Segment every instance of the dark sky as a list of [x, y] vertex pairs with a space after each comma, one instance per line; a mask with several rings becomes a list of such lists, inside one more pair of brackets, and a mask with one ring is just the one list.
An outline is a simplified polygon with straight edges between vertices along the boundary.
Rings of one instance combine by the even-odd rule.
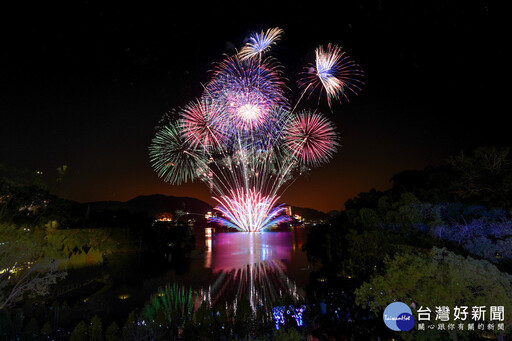
[[[286, 32], [272, 53], [284, 64], [290, 87], [295, 90], [296, 73], [313, 60], [314, 47], [331, 42], [340, 45], [366, 70], [365, 86], [361, 94], [348, 103], [333, 105], [333, 112], [320, 108], [337, 124], [343, 145], [330, 164], [313, 170], [307, 177], [298, 179], [282, 198], [289, 204], [323, 210], [341, 209], [347, 199], [372, 188], [388, 189], [391, 175], [405, 169], [418, 169], [443, 162], [448, 156], [476, 146], [510, 144], [510, 126], [506, 121], [510, 109], [504, 105], [509, 92], [505, 85], [509, 79], [504, 50], [511, 39], [505, 36], [505, 10], [492, 1], [395, 1], [307, 2], [300, 4], [280, 2], [212, 2], [208, 5], [190, 1], [181, 3], [169, 1], [164, 4], [92, 1], [42, 2], [20, 2], [14, 7], [3, 7], [1, 11], [0, 74], [0, 163], [13, 167], [42, 170], [50, 183], [56, 178], [56, 167], [64, 163], [70, 168], [62, 188], [50, 187], [64, 196], [81, 202], [101, 200], [128, 200], [138, 195], [158, 193], [208, 199], [208, 189], [202, 184], [170, 186], [159, 179], [150, 167], [147, 149], [154, 134], [154, 128], [163, 113], [185, 104], [201, 94], [201, 83], [206, 82], [211, 64], [242, 45], [245, 37], [252, 31], [278, 26]], [[303, 107], [315, 108], [317, 101], [303, 102]]]

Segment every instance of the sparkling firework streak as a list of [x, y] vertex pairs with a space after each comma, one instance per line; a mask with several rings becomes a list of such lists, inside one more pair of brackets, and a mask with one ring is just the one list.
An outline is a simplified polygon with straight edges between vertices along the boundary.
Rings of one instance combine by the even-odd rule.
[[220, 214], [212, 220], [224, 225], [248, 232], [263, 231], [289, 219], [278, 201], [285, 189], [293, 183], [295, 178], [314, 166], [327, 162], [334, 154], [339, 143], [334, 125], [321, 114], [310, 110], [303, 110], [296, 114], [295, 109], [306, 92], [325, 89], [330, 107], [332, 99], [347, 98], [347, 92], [357, 93], [360, 89], [362, 72], [338, 46], [319, 47], [316, 51], [316, 64], [310, 68], [302, 79], [303, 93], [291, 111], [281, 67], [273, 58], [261, 56], [280, 38], [282, 30], [276, 28], [252, 36], [250, 41], [237, 55], [227, 56], [214, 67], [211, 80], [205, 84], [203, 96], [178, 111], [179, 117], [172, 119], [167, 115], [159, 127], [149, 149], [151, 162], [158, 175], [173, 185], [198, 179], [210, 187], [212, 198], [219, 203], [216, 209]]
[[252, 33], [249, 38], [249, 42], [240, 50], [239, 55], [241, 60], [245, 60], [250, 59], [255, 57], [259, 57], [268, 50], [273, 45], [280, 39], [283, 30], [279, 28], [272, 28], [265, 32], [261, 30], [261, 33]]
[[328, 44], [325, 50], [323, 46], [319, 46], [315, 51], [316, 58], [315, 65], [308, 67], [303, 74], [303, 78], [299, 83], [304, 90], [302, 91], [312, 93], [319, 89], [320, 94], [325, 91], [329, 107], [332, 99], [341, 101], [342, 97], [349, 102], [348, 93], [352, 93], [357, 95], [364, 83], [362, 80], [364, 74], [359, 65], [350, 59], [350, 58], [339, 46]]

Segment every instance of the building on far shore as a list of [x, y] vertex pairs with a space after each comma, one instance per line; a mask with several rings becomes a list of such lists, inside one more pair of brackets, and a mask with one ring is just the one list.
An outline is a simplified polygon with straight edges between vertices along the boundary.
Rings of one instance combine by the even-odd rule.
[[169, 222], [173, 221], [173, 214], [171, 213], [165, 212], [161, 212], [163, 213], [157, 213], [155, 216], [156, 221], [163, 222]]

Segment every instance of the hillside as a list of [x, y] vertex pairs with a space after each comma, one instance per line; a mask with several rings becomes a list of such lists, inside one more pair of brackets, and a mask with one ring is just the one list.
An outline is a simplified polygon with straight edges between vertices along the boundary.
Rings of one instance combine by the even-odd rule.
[[[89, 206], [90, 210], [95, 211], [123, 209], [132, 212], [147, 212], [148, 216], [153, 216], [158, 213], [167, 212], [173, 213], [177, 210], [181, 210], [192, 213], [204, 214], [210, 211], [213, 211], [213, 207], [207, 203], [196, 198], [168, 196], [159, 194], [138, 196], [126, 202], [114, 201], [108, 201], [92, 202], [83, 204]], [[301, 207], [292, 206], [292, 214], [297, 214], [308, 220], [329, 220], [330, 216], [323, 212], [314, 209]]]
[[292, 211], [292, 215], [298, 214], [299, 215], [304, 219], [311, 221], [313, 220], [318, 221], [323, 220], [328, 221], [331, 217], [331, 216], [323, 212], [310, 208], [305, 208], [301, 207], [291, 206]]
[[169, 196], [158, 194], [153, 195], [139, 196], [134, 198], [126, 202], [114, 201], [103, 201], [86, 203], [92, 211], [96, 211], [122, 209], [134, 212], [147, 212], [148, 216], [153, 216], [158, 213], [167, 212], [174, 212], [177, 210], [181, 210], [192, 213], [204, 214], [209, 211], [213, 210], [212, 206], [198, 199], [187, 197], [181, 197]]

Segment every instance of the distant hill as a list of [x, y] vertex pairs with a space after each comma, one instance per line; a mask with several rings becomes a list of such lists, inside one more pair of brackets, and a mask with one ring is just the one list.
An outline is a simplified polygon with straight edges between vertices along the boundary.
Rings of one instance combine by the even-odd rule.
[[341, 211], [337, 210], [332, 210], [326, 213], [330, 216], [333, 217], [341, 213]]
[[[159, 194], [138, 196], [126, 202], [116, 201], [107, 201], [91, 202], [84, 204], [88, 206], [90, 210], [95, 211], [124, 209], [134, 213], [139, 212], [146, 212], [150, 217], [154, 216], [158, 213], [169, 212], [173, 213], [177, 210], [182, 210], [192, 213], [205, 214], [210, 211], [213, 211], [213, 207], [207, 203], [196, 198], [168, 196]], [[331, 216], [328, 214], [314, 209], [292, 206], [292, 214], [297, 214], [308, 220], [329, 220]]]
[[155, 195], [139, 196], [134, 198], [126, 202], [114, 201], [103, 201], [86, 203], [85, 205], [89, 206], [90, 210], [97, 211], [123, 209], [133, 212], [146, 212], [150, 216], [154, 216], [158, 213], [167, 212], [174, 212], [177, 210], [182, 210], [192, 213], [205, 214], [209, 211], [213, 211], [213, 207], [207, 203], [195, 198], [169, 196], [158, 194], [153, 194]]
[[330, 220], [331, 216], [323, 212], [314, 209], [301, 207], [291, 206], [292, 211], [292, 215], [297, 214], [299, 215], [303, 218], [307, 220]]

